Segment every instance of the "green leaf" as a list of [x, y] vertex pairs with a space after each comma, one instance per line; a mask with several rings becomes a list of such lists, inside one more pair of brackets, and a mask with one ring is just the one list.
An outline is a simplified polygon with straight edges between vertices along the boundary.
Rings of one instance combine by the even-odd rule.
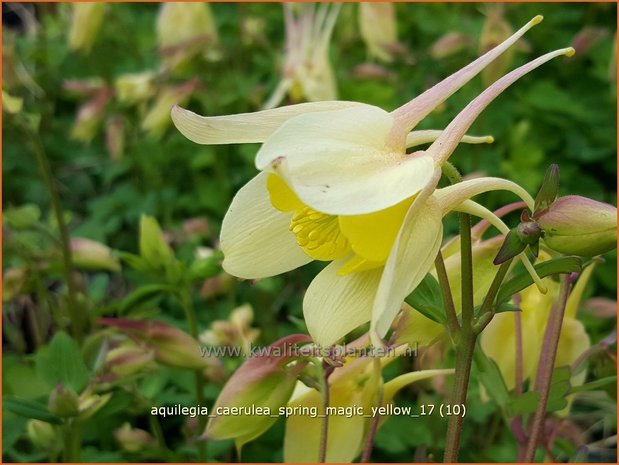
[[446, 323], [445, 309], [442, 291], [439, 283], [432, 275], [428, 273], [414, 291], [406, 297], [404, 301], [428, 318], [438, 323], [442, 324]]
[[124, 298], [119, 307], [119, 314], [123, 314], [140, 305], [148, 301], [161, 296], [161, 295], [174, 293], [177, 291], [174, 287], [167, 284], [148, 284], [140, 287]]
[[615, 375], [596, 380], [580, 386], [575, 386], [571, 387], [570, 393], [574, 393], [590, 391], [598, 390], [604, 387], [609, 384], [615, 383], [617, 380], [617, 376]]
[[12, 228], [19, 230], [27, 229], [33, 227], [39, 220], [41, 216], [41, 210], [37, 205], [27, 204], [25, 206], [10, 208], [5, 211], [3, 215], [3, 223]]
[[478, 378], [490, 396], [499, 406], [503, 406], [507, 405], [510, 396], [506, 385], [499, 368], [495, 361], [489, 358], [483, 351], [478, 341], [474, 353], [474, 361], [479, 373]]
[[[574, 256], [565, 256], [546, 261], [535, 265], [534, 267], [540, 278], [556, 274], [561, 274], [575, 272], [580, 272], [582, 268], [582, 262], [581, 258]], [[501, 303], [510, 300], [513, 295], [521, 291], [531, 285], [533, 281], [530, 275], [527, 271], [523, 271], [504, 283], [501, 287], [497, 296], [497, 303]]]
[[524, 251], [526, 244], [521, 241], [519, 237], [516, 229], [513, 229], [508, 232], [502, 245], [493, 262], [495, 265], [499, 265], [514, 257]]
[[559, 367], [556, 367], [553, 372], [546, 411], [549, 412], [559, 411], [567, 406], [567, 401], [566, 396], [570, 393], [571, 387], [570, 379], [571, 377], [571, 371], [569, 366], [563, 366]]
[[69, 387], [79, 393], [91, 375], [83, 360], [81, 352], [78, 345], [67, 333], [60, 331], [55, 334], [49, 345], [40, 349], [36, 355], [35, 362], [37, 374], [40, 378], [52, 385], [62, 384]]
[[3, 410], [9, 411], [17, 415], [28, 418], [35, 419], [55, 424], [59, 424], [61, 423], [60, 419], [48, 411], [47, 407], [35, 401], [6, 396], [3, 399]]
[[174, 259], [173, 252], [163, 238], [163, 233], [156, 219], [146, 215], [142, 215], [140, 222], [140, 235], [139, 244], [140, 256], [154, 269], [164, 268]]
[[535, 199], [534, 210], [534, 214], [549, 207], [556, 198], [558, 193], [560, 176], [559, 173], [559, 166], [556, 164], [551, 164], [547, 170], [541, 186]]
[[530, 391], [525, 393], [524, 393], [517, 397], [511, 398], [507, 406], [511, 416], [520, 415], [524, 415], [529, 414], [534, 412], [537, 408], [538, 403], [541, 397], [540, 393], [535, 391]]

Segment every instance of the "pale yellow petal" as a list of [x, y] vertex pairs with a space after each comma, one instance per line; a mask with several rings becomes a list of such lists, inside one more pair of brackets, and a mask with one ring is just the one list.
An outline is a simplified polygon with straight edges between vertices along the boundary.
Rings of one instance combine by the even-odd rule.
[[328, 112], [302, 114], [287, 121], [263, 145], [256, 157], [256, 168], [272, 170], [280, 175], [303, 202], [315, 210], [334, 215], [355, 215], [375, 212], [392, 206], [412, 196], [426, 186], [432, 178], [435, 169], [432, 159], [419, 153], [406, 155], [387, 144], [393, 125], [393, 117], [381, 109], [367, 104], [351, 108]]
[[314, 341], [324, 347], [330, 346], [354, 329], [370, 320], [372, 305], [381, 276], [382, 268], [339, 276], [338, 271], [345, 260], [338, 260], [331, 263], [315, 277], [306, 292], [303, 303], [304, 315], [308, 330]]
[[442, 213], [438, 202], [431, 196], [424, 200], [420, 194], [413, 204], [407, 215], [384, 269], [372, 311], [371, 336], [382, 338], [388, 331], [406, 296], [412, 292], [432, 267], [442, 241]]
[[291, 214], [278, 211], [271, 204], [266, 186], [267, 173], [260, 173], [245, 185], [235, 196], [223, 221], [221, 233], [221, 248], [224, 254], [223, 268], [231, 275], [247, 279], [257, 279], [277, 275], [291, 270], [312, 261], [297, 244], [294, 236], [289, 230]]
[[203, 116], [177, 106], [172, 108], [171, 116], [174, 123], [181, 133], [193, 142], [200, 144], [217, 144], [256, 143], [263, 142], [286, 121], [303, 113], [329, 111], [338, 109], [354, 107], [362, 105], [356, 102], [336, 101], [305, 103], [250, 113], [209, 117]]

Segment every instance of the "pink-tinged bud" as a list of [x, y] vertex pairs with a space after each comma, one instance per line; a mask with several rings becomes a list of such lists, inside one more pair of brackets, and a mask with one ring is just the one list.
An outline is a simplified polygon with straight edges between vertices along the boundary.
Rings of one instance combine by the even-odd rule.
[[362, 63], [354, 68], [352, 72], [353, 76], [357, 79], [363, 80], [382, 79], [390, 79], [395, 77], [395, 73], [391, 71], [380, 65], [373, 63]]
[[[487, 18], [484, 24], [481, 35], [479, 45], [479, 50], [480, 54], [484, 54], [504, 41], [513, 34], [513, 30], [504, 17], [504, 6], [500, 4], [487, 5], [486, 12]], [[505, 74], [512, 61], [514, 53], [514, 48], [510, 48], [503, 54], [491, 63], [482, 71], [481, 75], [483, 83], [487, 86], [491, 84]]]
[[393, 60], [393, 45], [397, 43], [397, 22], [395, 14], [395, 8], [393, 3], [383, 3], [363, 2], [359, 4], [359, 21], [361, 34], [368, 48], [369, 55], [381, 61], [390, 62]]
[[124, 74], [118, 77], [115, 82], [115, 87], [118, 100], [123, 103], [134, 104], [146, 100], [152, 96], [153, 96], [156, 90], [155, 85], [155, 73], [151, 71], [144, 71], [146, 72]]
[[86, 389], [79, 397], [79, 420], [85, 420], [91, 417], [105, 405], [112, 397], [112, 393], [109, 393], [101, 395], [93, 393], [90, 389]]
[[183, 224], [183, 231], [186, 235], [191, 236], [197, 236], [206, 237], [211, 233], [212, 229], [210, 224], [207, 219], [201, 218], [192, 218], [186, 220]]
[[214, 60], [220, 57], [217, 50], [218, 36], [215, 22], [209, 4], [205, 3], [181, 2], [171, 2], [162, 5], [157, 20], [157, 35], [162, 57], [167, 66], [173, 70], [181, 66], [194, 56], [201, 53], [208, 59]]
[[71, 241], [71, 248], [74, 265], [78, 268], [89, 270], [121, 271], [121, 267], [117, 258], [112, 255], [112, 249], [103, 244], [93, 240], [85, 238], [73, 238]]
[[206, 279], [203, 284], [200, 290], [200, 296], [205, 299], [224, 294], [228, 292], [234, 282], [234, 278], [226, 272], [221, 272], [220, 274], [214, 277]]
[[614, 206], [587, 198], [579, 196], [566, 196], [558, 198], [546, 211], [541, 214], [537, 220], [544, 233], [544, 241], [550, 248], [558, 252], [583, 256], [592, 256], [604, 253], [616, 248], [617, 242], [617, 210]]
[[459, 32], [450, 32], [440, 37], [431, 47], [430, 52], [431, 57], [437, 60], [442, 59], [455, 54], [474, 45], [474, 39], [466, 34]]
[[182, 105], [186, 103], [190, 95], [199, 87], [199, 82], [196, 78], [183, 84], [176, 86], [169, 86], [162, 89], [153, 105], [142, 122], [141, 128], [156, 138], [162, 135], [171, 122], [170, 111], [174, 105]]
[[52, 451], [58, 449], [59, 441], [58, 435], [54, 427], [49, 423], [42, 421], [33, 419], [28, 421], [27, 426], [27, 433], [28, 437], [35, 447], [43, 451]]
[[[285, 406], [290, 398], [294, 389], [299, 371], [305, 366], [304, 361], [290, 367], [285, 366], [298, 355], [295, 349], [297, 345], [311, 341], [308, 336], [297, 334], [282, 338], [248, 359], [232, 376], [222, 390], [211, 412], [215, 417], [210, 418], [204, 436], [210, 439], [234, 439], [241, 445], [257, 437], [266, 431], [278, 419], [270, 415], [276, 415], [279, 408]], [[245, 413], [244, 409], [253, 410]]]
[[587, 26], [580, 30], [573, 39], [571, 45], [576, 51], [578, 57], [589, 52], [594, 45], [601, 39], [607, 36], [609, 32], [607, 29], [603, 28]]
[[122, 158], [124, 151], [125, 133], [124, 135], [125, 121], [124, 117], [119, 115], [115, 115], [108, 119], [106, 126], [105, 140], [107, 149], [111, 159], [114, 160], [119, 160]]
[[181, 330], [164, 322], [156, 321], [140, 321], [121, 319], [103, 318], [98, 320], [100, 324], [118, 328], [154, 351], [155, 360], [163, 364], [179, 368], [198, 369], [208, 368], [208, 360], [202, 357], [200, 347], [197, 341], [188, 334]]
[[105, 108], [112, 97], [112, 92], [108, 87], [103, 87], [94, 94], [93, 98], [80, 107], [75, 123], [71, 132], [71, 138], [77, 140], [84, 142], [90, 142], [95, 136], [103, 118]]
[[617, 314], [617, 301], [607, 298], [597, 297], [587, 300], [583, 306], [584, 310], [592, 315], [596, 318], [601, 319], [606, 319], [615, 318]]
[[121, 446], [124, 451], [131, 453], [137, 453], [147, 448], [155, 447], [155, 441], [149, 432], [138, 428], [132, 428], [130, 424], [127, 422], [122, 425], [122, 427], [115, 430], [113, 434], [115, 438]]
[[142, 371], [150, 365], [151, 365], [154, 359], [154, 353], [152, 349], [147, 349], [134, 345], [124, 345], [111, 350], [107, 354], [105, 363], [107, 370], [119, 378], [126, 378]]
[[77, 393], [70, 388], [65, 387], [60, 383], [51, 393], [48, 402], [48, 408], [50, 412], [59, 417], [63, 418], [74, 417], [79, 414], [79, 399]]
[[72, 10], [71, 26], [69, 32], [69, 49], [76, 51], [81, 51], [88, 54], [99, 32], [102, 22], [106, 5], [104, 2], [78, 2], [72, 4], [73, 12]]

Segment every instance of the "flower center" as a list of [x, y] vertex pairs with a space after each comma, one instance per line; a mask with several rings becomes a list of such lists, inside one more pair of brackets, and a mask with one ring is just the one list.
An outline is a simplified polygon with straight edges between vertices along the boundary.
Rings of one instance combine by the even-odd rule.
[[295, 212], [292, 218], [289, 229], [295, 235], [297, 242], [309, 256], [317, 260], [333, 260], [342, 257], [350, 252], [350, 245], [345, 236], [341, 233], [337, 216], [321, 213], [308, 207]]

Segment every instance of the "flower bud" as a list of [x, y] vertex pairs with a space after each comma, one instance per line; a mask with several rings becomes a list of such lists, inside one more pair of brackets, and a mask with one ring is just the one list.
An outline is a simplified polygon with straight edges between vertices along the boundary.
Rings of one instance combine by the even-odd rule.
[[5, 111], [10, 114], [16, 114], [20, 112], [22, 108], [23, 104], [23, 99], [18, 97], [13, 96], [11, 95], [3, 89], [2, 92], [2, 107], [3, 111]]
[[155, 445], [155, 441], [149, 432], [138, 428], [132, 428], [130, 424], [127, 422], [122, 425], [122, 427], [115, 430], [113, 434], [115, 438], [121, 446], [124, 451], [131, 453], [137, 453], [143, 450], [143, 449], [152, 447]]
[[89, 418], [105, 405], [112, 397], [112, 393], [109, 393], [101, 395], [93, 393], [90, 389], [86, 389], [79, 397], [79, 420], [85, 420]]
[[397, 22], [393, 3], [383, 3], [363, 2], [359, 4], [359, 21], [361, 34], [368, 48], [369, 55], [379, 60], [387, 62], [393, 61], [393, 45], [397, 43]]
[[61, 383], [51, 392], [48, 403], [48, 408], [50, 412], [59, 417], [64, 418], [77, 416], [79, 413], [79, 398], [75, 391], [69, 388], [64, 387]]
[[105, 142], [108, 153], [113, 160], [120, 160], [122, 157], [124, 152], [125, 134], [125, 118], [119, 115], [114, 115], [106, 121], [105, 136]]
[[107, 369], [113, 374], [120, 378], [125, 378], [134, 375], [150, 365], [154, 358], [154, 354], [152, 350], [148, 350], [135, 345], [123, 345], [112, 350], [107, 353], [106, 362]]
[[[513, 32], [512, 28], [504, 17], [504, 6], [499, 4], [497, 5], [488, 5], [486, 13], [487, 17], [483, 27], [480, 39], [479, 48], [480, 54], [484, 54], [511, 36]], [[503, 54], [491, 63], [482, 71], [481, 75], [484, 85], [488, 86], [504, 74], [509, 67], [514, 55], [514, 49], [510, 48]]]
[[207, 368], [208, 360], [202, 357], [200, 347], [197, 341], [188, 334], [177, 328], [161, 321], [140, 321], [106, 318], [101, 318], [98, 323], [105, 325], [117, 327], [151, 348], [154, 352], [154, 358], [160, 363], [180, 368], [197, 369]]
[[111, 98], [112, 94], [111, 90], [107, 87], [103, 87], [94, 93], [94, 97], [79, 108], [76, 120], [71, 132], [71, 138], [77, 140], [84, 142], [90, 142], [95, 136], [103, 118], [105, 108]]
[[154, 137], [158, 137], [162, 135], [171, 122], [170, 112], [173, 106], [177, 104], [183, 105], [192, 93], [197, 89], [199, 82], [195, 78], [181, 85], [165, 87], [159, 94], [155, 102], [143, 120], [141, 127]]
[[49, 423], [40, 420], [30, 419], [27, 424], [27, 434], [29, 439], [33, 444], [37, 448], [44, 451], [48, 451], [56, 449], [58, 444], [58, 436], [53, 426]]
[[155, 74], [150, 71], [144, 71], [146, 72], [124, 74], [118, 77], [115, 82], [115, 86], [117, 97], [120, 102], [131, 104], [137, 103], [149, 99], [155, 92]]
[[69, 49], [76, 51], [80, 50], [88, 54], [97, 36], [101, 26], [104, 14], [104, 10], [106, 6], [104, 2], [78, 2], [72, 4], [72, 13], [71, 24], [69, 34]]
[[587, 198], [579, 196], [565, 196], [557, 199], [546, 211], [541, 214], [537, 220], [544, 233], [544, 241], [553, 250], [566, 254], [572, 254], [584, 256], [592, 256], [604, 253], [616, 248], [617, 226], [617, 212], [614, 206]]
[[[213, 413], [217, 415], [221, 409], [230, 408], [255, 408], [267, 409], [274, 415], [280, 407], [286, 406], [295, 386], [298, 372], [304, 367], [305, 363], [299, 363], [291, 368], [287, 368], [286, 364], [295, 358], [294, 345], [310, 341], [309, 337], [297, 334], [284, 337], [266, 348], [260, 353], [248, 359], [232, 376], [222, 390], [213, 408]], [[256, 415], [218, 415], [210, 418], [204, 435], [210, 439], [235, 439], [239, 446], [265, 432], [277, 419], [268, 414]]]
[[463, 33], [452, 31], [442, 36], [436, 41], [433, 44], [430, 49], [430, 55], [437, 60], [451, 56], [463, 50], [472, 46], [474, 41], [471, 37]]
[[199, 53], [203, 51], [207, 58], [217, 58], [217, 54], [214, 50], [218, 42], [218, 35], [215, 22], [209, 5], [205, 3], [181, 2], [172, 2], [162, 5], [157, 21], [157, 35], [161, 53], [167, 66], [174, 70]]
[[103, 244], [93, 240], [85, 238], [72, 238], [70, 243], [73, 258], [73, 262], [76, 267], [87, 270], [97, 270], [120, 271], [121, 267], [117, 258], [112, 256], [112, 249]]

